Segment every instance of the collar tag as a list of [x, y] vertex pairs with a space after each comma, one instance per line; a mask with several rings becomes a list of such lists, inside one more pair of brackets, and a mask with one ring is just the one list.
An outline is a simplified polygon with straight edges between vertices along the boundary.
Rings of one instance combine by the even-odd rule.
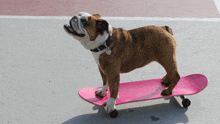
[[108, 46], [107, 49], [106, 54], [109, 55], [110, 55], [112, 51], [111, 50]]

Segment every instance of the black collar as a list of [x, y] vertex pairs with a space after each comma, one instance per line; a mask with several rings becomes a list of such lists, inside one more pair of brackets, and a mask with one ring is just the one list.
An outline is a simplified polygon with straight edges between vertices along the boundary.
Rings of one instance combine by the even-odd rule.
[[98, 52], [110, 47], [110, 46], [113, 41], [112, 42], [112, 37], [109, 35], [108, 39], [101, 45], [94, 49], [89, 50], [93, 52]]

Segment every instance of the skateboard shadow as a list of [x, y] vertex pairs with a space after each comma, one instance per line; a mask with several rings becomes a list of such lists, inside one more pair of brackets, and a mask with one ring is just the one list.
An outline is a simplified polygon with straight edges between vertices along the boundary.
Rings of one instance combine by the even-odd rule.
[[139, 107], [126, 109], [120, 109], [119, 105], [118, 108], [119, 114], [117, 118], [110, 118], [108, 114], [105, 111], [103, 107], [95, 106], [94, 105], [93, 110], [98, 110], [98, 112], [94, 114], [86, 114], [77, 116], [70, 119], [63, 123], [64, 124], [104, 124], [102, 123], [109, 124], [115, 123], [122, 124], [143, 124], [150, 123], [154, 122], [154, 124], [162, 124], [160, 123], [167, 124], [183, 123], [187, 123], [189, 122], [188, 118], [185, 113], [188, 109], [186, 108], [181, 108], [179, 104], [176, 100], [176, 99], [172, 97], [170, 98], [166, 98], [170, 100], [169, 103], [165, 103], [154, 105], [147, 106], [143, 107]]

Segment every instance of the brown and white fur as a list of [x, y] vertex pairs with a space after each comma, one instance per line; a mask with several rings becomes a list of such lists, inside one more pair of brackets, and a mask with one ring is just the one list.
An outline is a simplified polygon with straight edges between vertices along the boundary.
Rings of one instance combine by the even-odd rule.
[[153, 61], [155, 61], [159, 63], [163, 66], [167, 73], [163, 78], [161, 83], [167, 87], [160, 93], [163, 95], [170, 95], [180, 78], [177, 68], [176, 51], [176, 42], [172, 34], [172, 29], [167, 26], [157, 27], [159, 26], [150, 26], [142, 27], [130, 30], [125, 30], [121, 28], [115, 28], [108, 24], [108, 22], [103, 19], [97, 14], [93, 15], [83, 12], [82, 12], [70, 19], [70, 25], [64, 25], [64, 28], [68, 34], [69, 34], [79, 41], [86, 49], [90, 50], [96, 48], [105, 42], [110, 35], [113, 41], [110, 46], [111, 54], [106, 53], [107, 49], [97, 52], [92, 52], [99, 69], [103, 82], [103, 88], [96, 90], [96, 96], [102, 98], [107, 94], [108, 88], [110, 91], [110, 98], [105, 102], [106, 106], [107, 112], [110, 112], [116, 109], [115, 104], [116, 100], [118, 96], [120, 77], [120, 73], [126, 73], [138, 68], [142, 67]]

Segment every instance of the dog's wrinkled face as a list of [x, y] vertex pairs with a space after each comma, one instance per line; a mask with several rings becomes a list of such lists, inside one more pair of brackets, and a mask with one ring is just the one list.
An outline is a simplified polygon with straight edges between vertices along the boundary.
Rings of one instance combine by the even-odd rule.
[[81, 42], [81, 43], [85, 48], [90, 50], [95, 48], [102, 43], [108, 38], [109, 34], [109, 26], [107, 22], [105, 20], [101, 19], [100, 15], [97, 14], [93, 15], [84, 12], [80, 12], [79, 14], [73, 17], [72, 18], [69, 22], [69, 25], [64, 25], [64, 28], [67, 33], [71, 35], [76, 39]]

